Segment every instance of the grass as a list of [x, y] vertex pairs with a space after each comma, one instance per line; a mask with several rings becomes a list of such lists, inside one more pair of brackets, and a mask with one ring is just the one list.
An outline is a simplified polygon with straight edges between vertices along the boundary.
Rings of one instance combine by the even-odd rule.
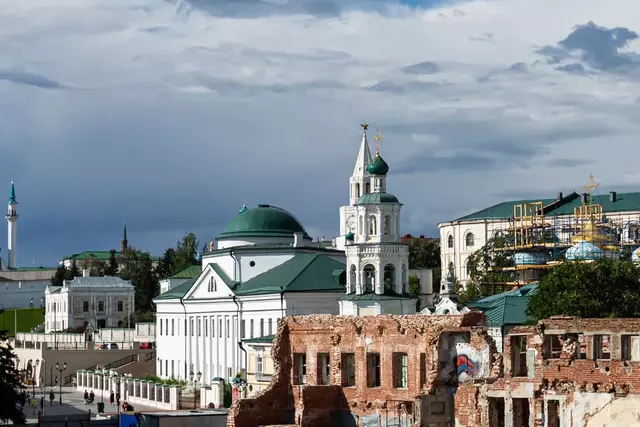
[[15, 321], [17, 316], [17, 332], [30, 332], [32, 328], [44, 322], [43, 308], [38, 307], [38, 308], [5, 309], [0, 315], [0, 329], [6, 329], [8, 336], [15, 336], [16, 330], [16, 326]]

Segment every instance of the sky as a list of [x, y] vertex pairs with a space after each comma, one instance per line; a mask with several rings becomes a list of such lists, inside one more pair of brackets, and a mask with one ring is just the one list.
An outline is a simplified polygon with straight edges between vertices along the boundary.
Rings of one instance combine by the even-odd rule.
[[[348, 202], [348, 181], [358, 151], [363, 120], [382, 135], [382, 154], [389, 164], [388, 190], [402, 201], [402, 233], [437, 235], [437, 224], [509, 199], [554, 197], [557, 192], [581, 191], [592, 172], [600, 184], [600, 191], [640, 191], [638, 165], [640, 126], [640, 48], [637, 0], [479, 0], [471, 1], [295, 0], [0, 0], [0, 189], [14, 174], [19, 205], [18, 262], [21, 266], [53, 265], [64, 256], [82, 251], [118, 248], [125, 221], [131, 245], [159, 256], [187, 232], [195, 232], [202, 245], [219, 234], [242, 205], [272, 204], [293, 212], [312, 236], [332, 238], [339, 232], [339, 207]], [[6, 231], [1, 231], [0, 248], [6, 257]]]

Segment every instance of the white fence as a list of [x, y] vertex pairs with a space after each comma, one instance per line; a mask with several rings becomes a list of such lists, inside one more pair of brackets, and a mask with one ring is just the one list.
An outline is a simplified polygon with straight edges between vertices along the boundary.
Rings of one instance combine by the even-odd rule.
[[176, 385], [172, 386], [157, 384], [150, 381], [138, 379], [122, 377], [115, 378], [111, 376], [111, 371], [106, 375], [92, 371], [78, 370], [76, 376], [76, 387], [78, 391], [93, 391], [96, 397], [99, 398], [101, 394], [104, 400], [108, 401], [112, 390], [114, 393], [120, 392], [120, 402], [126, 401], [134, 406], [139, 404], [165, 410], [178, 410], [180, 405], [181, 387]]
[[19, 348], [41, 348], [45, 342], [46, 348], [69, 349], [83, 349], [92, 347], [95, 344], [112, 343], [116, 343], [120, 349], [129, 349], [134, 348], [133, 342], [155, 342], [155, 324], [149, 323], [142, 323], [136, 325], [135, 329], [113, 328], [104, 328], [94, 333], [92, 342], [88, 342], [84, 333], [66, 333], [62, 332], [56, 333], [17, 333], [15, 346]]
[[205, 409], [222, 408], [224, 401], [224, 381], [212, 381], [211, 386], [207, 387], [203, 387], [200, 391], [200, 408]]

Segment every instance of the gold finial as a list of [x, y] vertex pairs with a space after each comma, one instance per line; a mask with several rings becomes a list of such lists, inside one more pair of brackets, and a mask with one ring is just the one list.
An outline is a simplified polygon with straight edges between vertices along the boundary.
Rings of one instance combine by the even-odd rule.
[[214, 241], [212, 239], [209, 244], [209, 249], [212, 253], [214, 251], [215, 247]]
[[367, 125], [366, 121], [362, 124], [361, 125], [361, 126], [364, 132], [366, 132], [368, 128], [368, 123]]
[[380, 142], [382, 138], [382, 137], [379, 133], [379, 129], [376, 129], [375, 142], [376, 140], [376, 154], [379, 155], [380, 151]]
[[[590, 173], [589, 180], [588, 184], [583, 188], [588, 191], [591, 197], [596, 189], [599, 188], [599, 184], [595, 179], [592, 173]], [[591, 200], [591, 198], [590, 196], [590, 200]]]

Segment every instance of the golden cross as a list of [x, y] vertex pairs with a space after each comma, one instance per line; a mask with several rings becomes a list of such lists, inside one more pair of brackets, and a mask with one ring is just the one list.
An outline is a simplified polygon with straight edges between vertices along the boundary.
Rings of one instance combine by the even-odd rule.
[[590, 173], [589, 179], [589, 183], [584, 187], [590, 194], [591, 195], [593, 195], [594, 191], [599, 187], [599, 185], [595, 180], [594, 176]]
[[379, 130], [377, 128], [376, 130], [376, 134], [374, 138], [376, 142], [376, 150], [379, 154], [380, 148], [380, 141], [382, 138], [383, 137], [379, 134]]

